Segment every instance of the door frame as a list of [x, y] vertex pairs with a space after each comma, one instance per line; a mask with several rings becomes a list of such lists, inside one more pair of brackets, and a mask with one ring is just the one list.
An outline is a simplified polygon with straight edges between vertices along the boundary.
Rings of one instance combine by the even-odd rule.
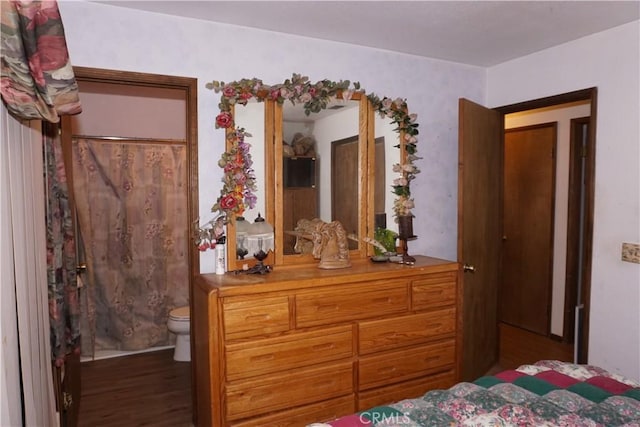
[[[588, 141], [583, 147], [583, 141], [590, 133], [590, 117], [571, 118], [570, 145], [569, 181], [567, 247], [566, 282], [578, 281], [584, 272], [580, 270], [580, 261], [584, 247], [580, 247], [581, 240], [580, 235], [582, 231], [580, 227], [584, 220], [581, 213], [583, 192], [575, 190], [583, 179], [583, 160], [586, 154], [585, 146], [588, 146]], [[573, 340], [576, 327], [575, 322], [575, 314], [573, 310], [578, 304], [578, 289], [573, 287], [565, 287], [565, 309], [563, 337], [564, 343]], [[586, 135], [584, 127], [586, 125]]]
[[[198, 176], [198, 150], [197, 125], [198, 121], [197, 104], [197, 79], [195, 78], [146, 73], [73, 66], [76, 81], [87, 82], [128, 85], [182, 90], [185, 92], [186, 124], [187, 170], [188, 183], [187, 196], [187, 217], [194, 219], [198, 217], [199, 207]], [[200, 258], [198, 248], [194, 245], [189, 245], [188, 257], [189, 271], [189, 303], [191, 307], [193, 300], [193, 289], [195, 278], [200, 272]], [[195, 388], [196, 362], [191, 360], [193, 422], [196, 424], [196, 392]], [[70, 116], [62, 116], [61, 139], [70, 141], [72, 137], [71, 133]], [[190, 239], [196, 234], [197, 223], [191, 219], [188, 226], [188, 235]], [[70, 150], [64, 152], [65, 160], [65, 165], [71, 165]], [[193, 317], [190, 317], [190, 327], [194, 337], [194, 326]], [[195, 353], [193, 339], [191, 345], [191, 354]]]
[[584, 201], [584, 223], [581, 231], [583, 235], [583, 258], [577, 267], [582, 270], [580, 300], [576, 302], [583, 307], [579, 321], [581, 326], [579, 334], [574, 343], [576, 348], [577, 362], [586, 363], [588, 359], [588, 349], [591, 278], [593, 242], [594, 207], [595, 183], [596, 149], [597, 97], [597, 87], [589, 88], [566, 93], [508, 105], [494, 108], [503, 115], [579, 101], [590, 101], [590, 115], [588, 119], [588, 132], [586, 144], [584, 181], [585, 186]]

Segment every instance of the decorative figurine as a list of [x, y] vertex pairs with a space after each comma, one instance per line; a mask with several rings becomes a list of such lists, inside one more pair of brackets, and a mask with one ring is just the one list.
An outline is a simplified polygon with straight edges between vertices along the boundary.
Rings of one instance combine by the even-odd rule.
[[[299, 221], [293, 232], [289, 232], [297, 237], [295, 248], [298, 253], [309, 253], [309, 248], [315, 259], [321, 259], [317, 267], [321, 269], [338, 269], [351, 267], [349, 256], [349, 250], [346, 233], [342, 225], [339, 221], [335, 221], [328, 223], [316, 218], [317, 219], [309, 220], [304, 219]], [[309, 242], [312, 244], [311, 248]]]

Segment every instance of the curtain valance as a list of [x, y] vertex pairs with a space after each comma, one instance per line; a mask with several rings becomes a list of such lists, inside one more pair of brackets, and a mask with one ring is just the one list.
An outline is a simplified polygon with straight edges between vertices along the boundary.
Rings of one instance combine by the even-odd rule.
[[63, 26], [56, 0], [28, 1], [2, 1], [1, 50], [1, 96], [11, 113], [22, 119], [40, 119], [54, 123], [59, 121], [59, 115], [80, 113], [81, 109], [75, 77], [69, 58]]

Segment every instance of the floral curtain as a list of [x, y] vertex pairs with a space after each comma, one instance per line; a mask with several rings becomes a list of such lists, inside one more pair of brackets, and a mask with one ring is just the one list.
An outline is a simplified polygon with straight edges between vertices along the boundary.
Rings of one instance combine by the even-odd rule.
[[69, 202], [69, 192], [67, 184], [61, 144], [57, 125], [48, 124], [43, 127], [44, 147], [45, 186], [46, 196], [47, 266], [47, 275], [49, 302], [49, 315], [51, 335], [51, 347], [56, 366], [62, 366], [66, 355], [73, 351], [79, 352], [80, 346], [80, 307], [78, 301], [78, 294], [76, 266], [76, 247], [73, 224]]
[[182, 145], [145, 142], [73, 138], [73, 160], [74, 192], [87, 266], [87, 276], [84, 284], [82, 302], [83, 309], [82, 332], [82, 354], [88, 357], [101, 350], [121, 350], [132, 351], [171, 344], [172, 337], [167, 330], [168, 311], [176, 307], [188, 305], [188, 286], [189, 278], [188, 255], [190, 244], [188, 228], [186, 147]]
[[0, 89], [1, 95], [9, 111], [21, 119], [40, 119], [50, 122], [59, 122], [59, 114], [78, 114], [81, 110], [77, 85], [67, 49], [61, 17], [56, 0], [32, 1], [2, 0], [1, 40], [1, 82]]
[[[56, 123], [60, 121], [60, 115], [81, 113], [81, 108], [77, 85], [70, 61], [61, 17], [56, 0], [38, 0], [32, 1], [2, 0], [1, 18], [0, 81], [0, 94], [7, 108], [16, 118], [24, 120], [42, 120], [46, 123]], [[65, 354], [79, 349], [78, 307], [76, 273], [75, 244], [60, 140], [57, 134], [57, 126], [43, 126], [43, 134], [45, 154], [45, 168], [47, 248], [47, 272], [52, 356], [58, 366], [63, 365]]]

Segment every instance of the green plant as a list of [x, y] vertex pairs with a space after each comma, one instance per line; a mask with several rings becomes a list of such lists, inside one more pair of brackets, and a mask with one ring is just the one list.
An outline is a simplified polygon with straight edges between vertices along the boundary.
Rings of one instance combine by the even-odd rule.
[[[385, 247], [387, 253], [396, 253], [396, 239], [398, 238], [398, 234], [391, 230], [385, 228], [377, 227], [374, 231], [374, 240], [375, 240]], [[374, 246], [374, 251], [376, 255], [383, 255], [382, 250]]]

